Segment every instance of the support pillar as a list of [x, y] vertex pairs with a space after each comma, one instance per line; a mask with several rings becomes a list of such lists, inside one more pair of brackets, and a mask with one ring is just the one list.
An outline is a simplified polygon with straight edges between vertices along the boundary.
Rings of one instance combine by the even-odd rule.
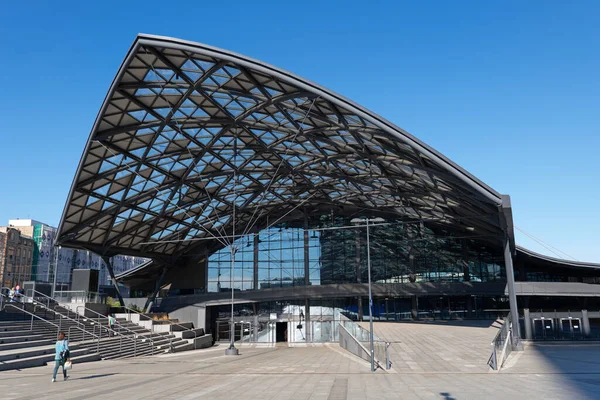
[[258, 342], [258, 327], [259, 325], [258, 316], [255, 311], [253, 326], [253, 332], [254, 342]]
[[533, 338], [532, 333], [532, 323], [529, 308], [524, 308], [524, 321], [525, 337], [527, 340], [531, 340]]
[[582, 321], [581, 319], [582, 326], [582, 330], [583, 334], [585, 337], [589, 337], [591, 332], [589, 319], [587, 310], [582, 310]]
[[259, 287], [259, 234], [254, 232], [253, 241], [253, 289], [258, 291]]
[[357, 284], [362, 282], [361, 259], [361, 247], [360, 232], [358, 228], [356, 228], [355, 231], [355, 262], [356, 276], [356, 280]]
[[163, 283], [166, 275], [167, 270], [167, 266], [163, 266], [161, 274], [157, 281], [156, 280], [155, 288], [151, 297], [147, 299], [146, 304], [145, 302], [144, 310], [145, 312], [149, 312]]
[[305, 335], [306, 343], [308, 343], [312, 342], [311, 327], [310, 305], [310, 299], [306, 298], [308, 299], [305, 299], [305, 330]]
[[522, 260], [517, 259], [517, 265], [519, 273], [519, 281], [527, 281], [527, 277], [526, 273], [524, 260], [520, 259]]
[[309, 241], [308, 220], [306, 210], [304, 210], [304, 224], [303, 237], [304, 243], [303, 247], [304, 253], [303, 251], [304, 265], [304, 283], [306, 286], [310, 285], [310, 266]]
[[357, 309], [357, 316], [359, 321], [363, 321], [363, 313], [362, 300], [362, 296], [358, 296], [357, 301], [358, 308]]
[[514, 347], [519, 347], [520, 337], [520, 329], [516, 295], [512, 254], [508, 237], [506, 237], [504, 241], [504, 257], [507, 281], [509, 303], [513, 329], [512, 330], [512, 342]]
[[469, 257], [469, 253], [467, 244], [465, 240], [463, 240], [461, 244], [463, 256], [463, 279], [466, 283], [470, 281], [470, 270]]
[[116, 280], [110, 258], [105, 256], [101, 257], [105, 263], [114, 287], [115, 287], [119, 301], [122, 307], [125, 307], [125, 304]]
[[418, 298], [416, 295], [412, 295], [414, 296], [411, 296], [411, 314], [413, 319], [416, 320], [418, 319]]
[[468, 318], [473, 318], [474, 316], [474, 300], [472, 295], [468, 295], [466, 299], [467, 313]]

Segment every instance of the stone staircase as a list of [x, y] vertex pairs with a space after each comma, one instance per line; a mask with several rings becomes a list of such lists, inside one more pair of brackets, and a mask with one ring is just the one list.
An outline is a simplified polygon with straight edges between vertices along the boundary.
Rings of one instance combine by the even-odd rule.
[[168, 352], [190, 350], [194, 348], [193, 340], [188, 340], [181, 334], [175, 334], [171, 331], [161, 332], [153, 332], [123, 318], [118, 318], [113, 332], [109, 330], [106, 317], [91, 318], [82, 316], [55, 303], [5, 303], [0, 315], [0, 371], [46, 365], [54, 360], [54, 345], [59, 331], [63, 331], [68, 337], [73, 364], [104, 359], [114, 359], [153, 355]]

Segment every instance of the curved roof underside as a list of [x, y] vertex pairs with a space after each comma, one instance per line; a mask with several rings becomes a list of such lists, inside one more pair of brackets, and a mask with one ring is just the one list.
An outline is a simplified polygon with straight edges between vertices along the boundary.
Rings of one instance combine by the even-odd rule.
[[437, 224], [483, 235], [497, 235], [502, 229], [498, 206], [503, 202], [500, 195], [442, 155], [401, 129], [354, 103], [320, 86], [275, 67], [232, 53], [200, 44], [170, 38], [140, 35], [136, 39], [111, 86], [91, 133], [75, 177], [59, 227], [58, 243], [64, 246], [84, 247], [102, 254], [182, 255], [199, 246], [198, 239], [231, 235], [234, 209], [237, 234], [251, 227], [263, 227], [275, 221], [298, 218], [300, 209], [310, 213], [335, 209], [351, 215], [380, 214]]
[[542, 263], [549, 264], [561, 267], [568, 267], [585, 268], [600, 269], [600, 263], [596, 263], [584, 262], [573, 260], [569, 260], [547, 256], [530, 250], [526, 248], [520, 246], [516, 246], [516, 252], [526, 257], [537, 261]]

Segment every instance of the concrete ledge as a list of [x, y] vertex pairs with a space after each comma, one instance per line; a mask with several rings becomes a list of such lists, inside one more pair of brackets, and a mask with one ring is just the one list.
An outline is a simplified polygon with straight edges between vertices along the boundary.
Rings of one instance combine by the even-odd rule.
[[[195, 349], [207, 348], [213, 346], [213, 338], [212, 334], [206, 334], [195, 339]], [[193, 338], [191, 341], [194, 342]], [[192, 349], [194, 348], [192, 345]]]

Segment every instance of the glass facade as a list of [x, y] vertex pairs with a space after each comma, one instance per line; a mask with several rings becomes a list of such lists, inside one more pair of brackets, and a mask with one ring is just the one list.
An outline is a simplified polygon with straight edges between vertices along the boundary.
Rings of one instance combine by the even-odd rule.
[[[337, 342], [340, 324], [348, 327], [348, 322], [358, 320], [358, 304], [354, 298], [342, 298], [328, 299], [311, 299], [308, 308], [305, 300], [262, 301], [258, 303], [236, 304], [234, 308], [234, 319], [236, 326], [236, 340], [247, 342], [289, 342], [293, 343], [312, 342]], [[420, 298], [417, 306], [418, 319], [431, 320], [445, 320], [471, 318], [494, 319], [508, 311], [508, 299], [503, 296], [472, 296], [470, 300], [465, 296], [425, 296]], [[373, 306], [373, 320], [378, 321], [401, 321], [414, 319], [411, 310], [411, 298], [375, 298]], [[230, 341], [230, 305], [214, 306], [214, 318], [210, 325], [216, 341]], [[368, 320], [368, 299], [362, 298], [362, 320]]]
[[[233, 245], [236, 250], [233, 280], [234, 290], [252, 290], [296, 286], [367, 282], [367, 239], [365, 225], [353, 226], [349, 218], [322, 216], [311, 219], [306, 230], [301, 224], [285, 223], [239, 239]], [[439, 282], [487, 282], [505, 280], [505, 271], [501, 249], [488, 244], [479, 235], [463, 236], [439, 229], [434, 231], [421, 223], [406, 223], [388, 220], [383, 224], [370, 226], [369, 242], [373, 282], [382, 283]], [[209, 256], [207, 287], [209, 292], [231, 290], [231, 247], [226, 247]]]

